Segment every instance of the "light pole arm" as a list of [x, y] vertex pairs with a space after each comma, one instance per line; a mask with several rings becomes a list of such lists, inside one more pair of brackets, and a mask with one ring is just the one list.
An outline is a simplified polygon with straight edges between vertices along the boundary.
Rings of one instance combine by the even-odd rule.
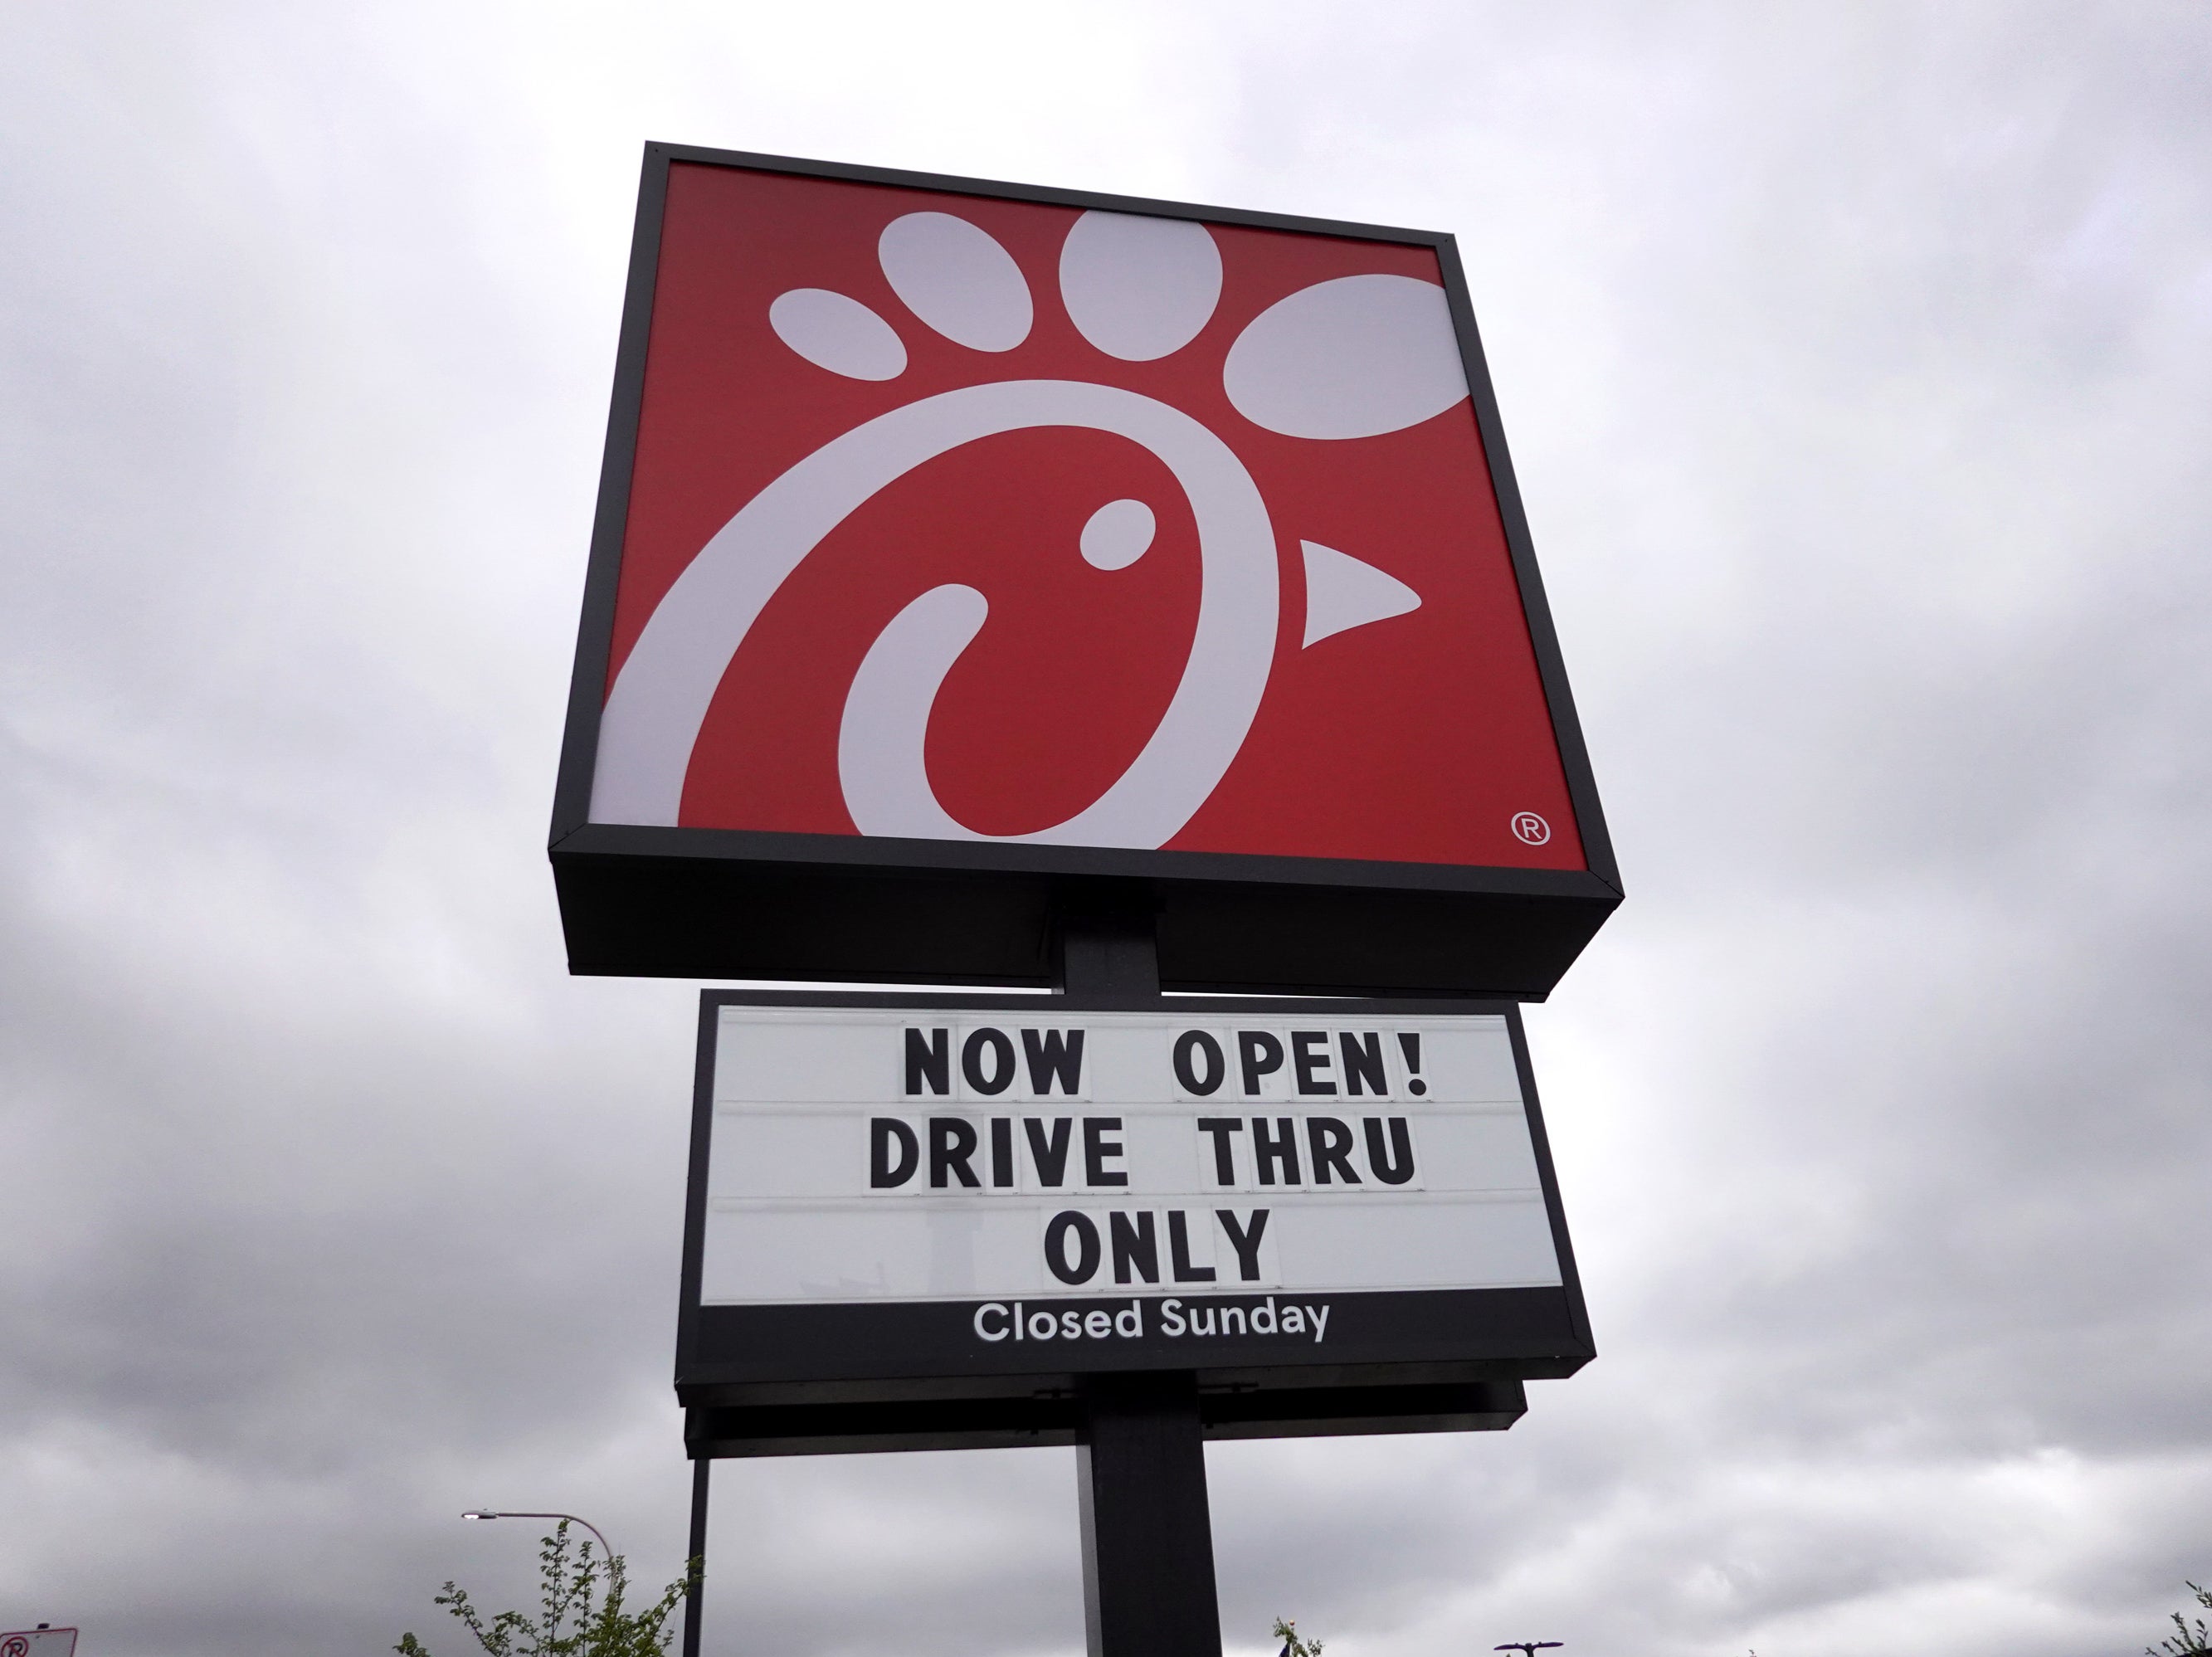
[[498, 1512], [486, 1511], [472, 1511], [463, 1515], [466, 1519], [535, 1518], [562, 1520], [578, 1525], [589, 1532], [599, 1542], [605, 1560], [611, 1561], [615, 1555], [603, 1533], [587, 1520], [571, 1514], [547, 1512], [526, 1512], [503, 1510]]

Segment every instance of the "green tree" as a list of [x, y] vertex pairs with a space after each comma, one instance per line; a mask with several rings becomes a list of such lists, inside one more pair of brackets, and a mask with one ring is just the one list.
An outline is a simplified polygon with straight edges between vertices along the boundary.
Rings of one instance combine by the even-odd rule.
[[1294, 1620], [1279, 1618], [1275, 1621], [1273, 1631], [1274, 1636], [1285, 1642], [1284, 1652], [1279, 1657], [1321, 1657], [1323, 1642], [1317, 1639], [1307, 1641], [1297, 1635]]
[[[635, 1613], [623, 1608], [628, 1586], [623, 1556], [594, 1560], [590, 1541], [581, 1542], [572, 1561], [567, 1520], [541, 1542], [541, 1609], [536, 1618], [512, 1610], [486, 1619], [464, 1590], [449, 1580], [433, 1601], [462, 1623], [488, 1657], [662, 1657], [674, 1635], [666, 1624], [702, 1569], [699, 1559], [690, 1561], [684, 1576], [668, 1586], [652, 1606]], [[410, 1630], [393, 1649], [403, 1657], [432, 1657]]]
[[[2161, 1642], [2158, 1648], [2146, 1648], [2146, 1657], [2191, 1657], [2195, 1654], [2212, 1654], [2212, 1631], [2202, 1618], [2197, 1619], [2192, 1628], [2185, 1619], [2185, 1613], [2177, 1611], [2171, 1616], [2176, 1632], [2175, 1636]], [[2191, 1581], [2186, 1585], [2195, 1594], [2199, 1605], [2212, 1610], [2212, 1592]]]

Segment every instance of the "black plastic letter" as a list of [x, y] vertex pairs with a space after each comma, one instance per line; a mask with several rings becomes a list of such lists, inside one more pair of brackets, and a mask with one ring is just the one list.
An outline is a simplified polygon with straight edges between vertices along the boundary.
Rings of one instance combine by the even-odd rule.
[[979, 1142], [975, 1123], [962, 1117], [931, 1117], [928, 1122], [929, 1156], [928, 1184], [933, 1189], [948, 1187], [948, 1173], [963, 1187], [977, 1189], [981, 1182], [969, 1163]]
[[1338, 1119], [1316, 1115], [1308, 1120], [1308, 1142], [1316, 1186], [1329, 1184], [1333, 1172], [1346, 1185], [1357, 1185], [1362, 1183], [1350, 1160], [1349, 1154], [1355, 1142], [1350, 1126]]
[[[1178, 1036], [1173, 1047], [1173, 1065], [1177, 1081], [1187, 1092], [1200, 1097], [1210, 1096], [1219, 1088], [1225, 1075], [1225, 1060], [1220, 1047], [1212, 1035], [1203, 1030], [1190, 1030]], [[1203, 1077], [1200, 1074], [1198, 1060], [1202, 1054], [1205, 1066]]]
[[[870, 1186], [875, 1189], [893, 1188], [905, 1183], [915, 1173], [920, 1159], [919, 1145], [914, 1132], [905, 1122], [891, 1118], [874, 1118], [871, 1121]], [[896, 1162], [892, 1153], [894, 1144], [898, 1149]]]
[[1249, 1229], [1240, 1229], [1235, 1211], [1217, 1211], [1217, 1217], [1238, 1257], [1241, 1280], [1249, 1282], [1258, 1281], [1261, 1276], [1259, 1256], [1260, 1243], [1270, 1213], [1267, 1209], [1255, 1209], [1251, 1213]]
[[1281, 1044], [1273, 1035], [1263, 1031], [1239, 1031], [1237, 1035], [1243, 1090], [1247, 1096], [1256, 1096], [1260, 1094], [1261, 1079], [1281, 1068], [1284, 1054]]
[[1388, 1093], [1387, 1074], [1379, 1032], [1352, 1033], [1340, 1032], [1340, 1044], [1347, 1094], [1357, 1097], [1364, 1092], [1380, 1096]]
[[1079, 1029], [1070, 1031], [1057, 1029], [1037, 1030], [1025, 1028], [1020, 1031], [1033, 1095], [1040, 1098], [1050, 1092], [1056, 1083], [1061, 1092], [1072, 1097], [1079, 1092], [1085, 1032]]
[[910, 1096], [927, 1092], [943, 1097], [950, 1093], [950, 1030], [941, 1028], [925, 1031], [909, 1027], [904, 1031], [905, 1093]]
[[1217, 1183], [1225, 1187], [1233, 1186], [1236, 1181], [1233, 1147], [1229, 1136], [1243, 1130], [1243, 1123], [1240, 1118], [1200, 1118], [1196, 1120], [1196, 1128], [1213, 1138]]
[[1197, 1266], [1191, 1261], [1186, 1215], [1182, 1210], [1169, 1211], [1168, 1222], [1173, 1278], [1177, 1284], [1214, 1281], [1216, 1276], [1215, 1268]]
[[1278, 1169], [1283, 1174], [1282, 1183], [1295, 1185], [1302, 1183], [1297, 1150], [1295, 1119], [1286, 1117], [1277, 1119], [1279, 1132], [1270, 1133], [1267, 1118], [1252, 1118], [1255, 1164], [1261, 1185], [1276, 1185]]
[[[1096, 1227], [1088, 1217], [1074, 1210], [1058, 1213], [1048, 1224], [1044, 1242], [1044, 1251], [1048, 1266], [1060, 1281], [1073, 1286], [1088, 1282], [1098, 1268], [1102, 1246]], [[1077, 1241], [1077, 1259], [1072, 1263], [1066, 1259], [1066, 1239], [1073, 1233]]]
[[1306, 1096], [1330, 1096], [1337, 1094], [1337, 1085], [1325, 1075], [1332, 1065], [1326, 1031], [1296, 1031], [1291, 1034], [1291, 1044], [1297, 1093]]
[[1063, 1186], [1073, 1135], [1073, 1119], [1066, 1118], [1052, 1119], [1048, 1135], [1044, 1120], [1031, 1118], [1024, 1120], [1025, 1136], [1041, 1186], [1054, 1187]]
[[1389, 1118], [1389, 1144], [1385, 1144], [1383, 1119], [1364, 1118], [1364, 1129], [1370, 1169], [1377, 1179], [1389, 1185], [1403, 1185], [1412, 1179], [1414, 1169], [1407, 1118]]
[[1145, 1283], [1154, 1284], [1159, 1281], [1157, 1239], [1152, 1212], [1145, 1210], [1129, 1215], [1118, 1211], [1109, 1213], [1108, 1220], [1114, 1279], [1117, 1284], [1131, 1283], [1133, 1268]]
[[[973, 1091], [986, 1096], [995, 1096], [1006, 1090], [1016, 1077], [1016, 1061], [1012, 1043], [1004, 1032], [989, 1027], [972, 1030], [963, 1045], [961, 1058], [963, 1076]], [[991, 1070], [987, 1077], [983, 1055], [987, 1050], [992, 1055]]]
[[1105, 1168], [1106, 1160], [1123, 1156], [1121, 1141], [1106, 1139], [1106, 1133], [1121, 1131], [1123, 1120], [1118, 1117], [1085, 1117], [1084, 1122], [1085, 1182], [1091, 1187], [1127, 1186], [1129, 1175], [1124, 1171], [1114, 1171]]

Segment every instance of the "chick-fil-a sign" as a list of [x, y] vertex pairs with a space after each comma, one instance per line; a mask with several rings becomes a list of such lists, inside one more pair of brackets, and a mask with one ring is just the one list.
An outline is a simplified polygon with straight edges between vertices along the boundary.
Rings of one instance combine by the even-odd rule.
[[587, 815], [596, 823], [1580, 871], [1585, 853], [1435, 246], [680, 161], [669, 167]]

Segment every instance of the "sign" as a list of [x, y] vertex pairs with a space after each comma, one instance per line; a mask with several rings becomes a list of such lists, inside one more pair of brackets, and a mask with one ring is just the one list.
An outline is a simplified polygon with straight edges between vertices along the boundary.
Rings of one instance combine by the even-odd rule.
[[[1201, 1000], [1140, 1011], [1086, 1009], [1067, 996], [819, 998], [708, 991], [702, 1005], [678, 1389], [687, 1405], [722, 1407], [711, 1436], [798, 1448], [928, 1429], [933, 1442], [1005, 1442], [1049, 1424], [1050, 1411], [1004, 1411], [1100, 1371], [1195, 1370], [1216, 1431], [1371, 1431], [1405, 1417], [1519, 1414], [1518, 1381], [1572, 1373], [1592, 1351], [1515, 1009]], [[1000, 1409], [964, 1426], [945, 1407], [994, 1399]]]
[[573, 968], [579, 972], [1045, 984], [1049, 911], [1070, 881], [1115, 892], [1157, 913], [1163, 977], [1182, 986], [1425, 989], [1541, 997], [1620, 896], [1451, 237], [653, 145], [647, 163], [551, 847]]
[[76, 1628], [52, 1628], [43, 1626], [34, 1630], [0, 1633], [0, 1657], [72, 1657], [78, 1631]]

